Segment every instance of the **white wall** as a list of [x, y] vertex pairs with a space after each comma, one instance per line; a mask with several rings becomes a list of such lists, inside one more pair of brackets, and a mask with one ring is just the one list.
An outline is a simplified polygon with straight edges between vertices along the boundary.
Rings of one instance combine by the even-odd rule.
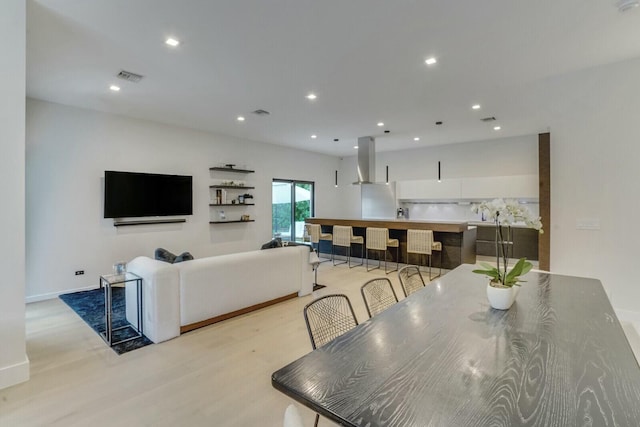
[[[563, 103], [549, 105], [551, 116], [551, 203], [552, 211], [551, 268], [554, 272], [599, 278], [609, 293], [614, 307], [620, 311], [634, 311], [640, 320], [640, 286], [636, 267], [640, 243], [640, 235], [637, 224], [640, 207], [640, 120], [640, 58], [552, 79], [550, 89], [560, 95], [553, 99], [563, 99]], [[583, 219], [599, 220], [600, 230], [582, 230], [575, 227]]]
[[0, 158], [0, 198], [2, 205], [0, 212], [0, 224], [2, 239], [0, 247], [0, 269], [2, 276], [0, 283], [0, 389], [27, 380], [29, 376], [29, 362], [26, 355], [25, 336], [25, 307], [24, 303], [25, 287], [25, 207], [25, 142], [25, 59], [26, 13], [24, 0], [7, 0], [0, 3], [0, 39], [7, 41], [0, 56], [0, 67], [3, 71], [0, 81], [0, 139], [2, 148]]
[[[273, 178], [306, 180], [316, 182], [316, 215], [321, 216], [336, 216], [339, 211], [339, 199], [335, 197], [334, 174], [339, 162], [338, 158], [256, 142], [252, 142], [223, 136], [28, 99], [27, 106], [27, 278], [26, 293], [29, 301], [50, 297], [69, 290], [98, 286], [98, 275], [111, 272], [113, 263], [120, 260], [126, 261], [143, 254], [153, 256], [154, 248], [163, 247], [173, 252], [189, 251], [196, 257], [257, 249], [271, 238], [271, 182]], [[193, 175], [194, 214], [187, 217], [187, 224], [114, 227], [113, 220], [103, 218], [104, 170], [114, 170]], [[220, 178], [245, 180], [247, 185], [254, 184], [255, 207], [225, 208], [227, 215], [240, 215], [240, 208], [256, 219], [255, 223], [210, 225], [208, 220], [217, 218], [217, 209], [209, 207], [209, 186], [218, 182]], [[210, 173], [209, 167], [232, 163], [256, 170], [255, 174], [233, 177]], [[75, 270], [85, 270], [85, 276], [74, 276]]]

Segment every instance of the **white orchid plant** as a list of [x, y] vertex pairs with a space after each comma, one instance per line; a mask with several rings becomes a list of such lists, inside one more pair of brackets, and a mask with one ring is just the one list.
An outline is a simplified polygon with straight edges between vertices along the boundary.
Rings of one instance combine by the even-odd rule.
[[[508, 271], [508, 244], [511, 240], [511, 224], [524, 222], [527, 227], [535, 229], [543, 233], [541, 218], [533, 216], [527, 207], [522, 205], [515, 200], [494, 199], [493, 201], [472, 205], [472, 212], [481, 214], [486, 220], [493, 221], [496, 226], [496, 267], [486, 263], [479, 263], [484, 269], [473, 270], [474, 273], [483, 274], [490, 278], [492, 286], [508, 287], [519, 286], [520, 277], [531, 270], [532, 264], [524, 258], [519, 259], [512, 269]], [[506, 240], [505, 232], [502, 228], [506, 228]]]

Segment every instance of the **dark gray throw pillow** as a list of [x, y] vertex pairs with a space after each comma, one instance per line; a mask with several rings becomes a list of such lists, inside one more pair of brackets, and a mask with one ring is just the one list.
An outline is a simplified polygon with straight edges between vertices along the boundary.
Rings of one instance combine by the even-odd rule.
[[176, 255], [163, 248], [157, 248], [155, 251], [155, 259], [158, 260], [170, 263], [174, 263], [176, 258]]
[[174, 259], [173, 263], [177, 263], [190, 260], [192, 260], [195, 258], [188, 252], [183, 252]]
[[282, 241], [280, 238], [276, 238], [262, 245], [261, 248], [262, 250], [266, 249], [270, 249], [275, 248], [282, 247]]

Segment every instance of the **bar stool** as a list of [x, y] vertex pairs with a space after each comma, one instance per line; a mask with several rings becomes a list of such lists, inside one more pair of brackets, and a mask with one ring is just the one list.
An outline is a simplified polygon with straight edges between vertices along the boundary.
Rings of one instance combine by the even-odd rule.
[[[429, 259], [429, 280], [433, 280], [441, 275], [442, 267], [442, 243], [433, 241], [433, 230], [415, 230], [409, 229], [407, 232], [407, 263], [409, 263], [409, 255], [414, 254], [427, 255]], [[431, 277], [432, 257], [432, 251], [440, 251], [440, 266], [438, 275]]]
[[[350, 269], [355, 266], [363, 265], [364, 261], [364, 256], [363, 252], [364, 240], [363, 236], [353, 236], [353, 228], [350, 226], [336, 226], [333, 227], [333, 241], [332, 250], [333, 266], [344, 263], [348, 263]], [[361, 263], [352, 266], [350, 262], [351, 254], [351, 244], [357, 244], [361, 245]], [[348, 261], [336, 264], [335, 259], [335, 247], [338, 246], [347, 248], [347, 260]]]
[[[382, 251], [384, 252], [385, 273], [387, 274], [390, 272], [398, 270], [398, 263], [399, 239], [389, 239], [389, 230], [386, 228], [382, 228], [368, 227], [366, 230], [366, 259], [367, 257], [366, 267], [368, 272], [376, 268], [380, 268], [381, 261], [379, 257], [379, 262], [378, 267], [368, 270], [369, 250]], [[396, 266], [395, 270], [387, 270], [387, 247], [396, 248]]]
[[[310, 240], [309, 240], [319, 256], [320, 254], [320, 240], [328, 241], [333, 242], [333, 237], [331, 233], [322, 233], [320, 224], [310, 224], [306, 223], [305, 228]], [[324, 259], [324, 261], [319, 262], [325, 262], [333, 259], [333, 256], [329, 259]]]

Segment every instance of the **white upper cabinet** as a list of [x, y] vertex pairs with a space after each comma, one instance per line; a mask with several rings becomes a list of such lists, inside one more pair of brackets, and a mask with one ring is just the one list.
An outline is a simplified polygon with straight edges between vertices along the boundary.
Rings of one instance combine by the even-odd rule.
[[466, 199], [482, 199], [505, 198], [515, 198], [538, 199], [539, 183], [537, 175], [514, 175], [512, 176], [503, 176], [485, 177], [467, 178], [463, 179], [461, 189], [461, 198]]
[[459, 199], [461, 191], [461, 179], [445, 179], [440, 182], [436, 180], [422, 180], [398, 181], [396, 185], [397, 198], [401, 200], [442, 200]]
[[440, 183], [436, 180], [421, 180], [397, 181], [397, 200], [454, 200], [458, 199], [479, 200], [503, 198], [538, 199], [539, 184], [537, 175], [513, 175], [509, 176], [479, 177], [455, 179], [443, 179]]

